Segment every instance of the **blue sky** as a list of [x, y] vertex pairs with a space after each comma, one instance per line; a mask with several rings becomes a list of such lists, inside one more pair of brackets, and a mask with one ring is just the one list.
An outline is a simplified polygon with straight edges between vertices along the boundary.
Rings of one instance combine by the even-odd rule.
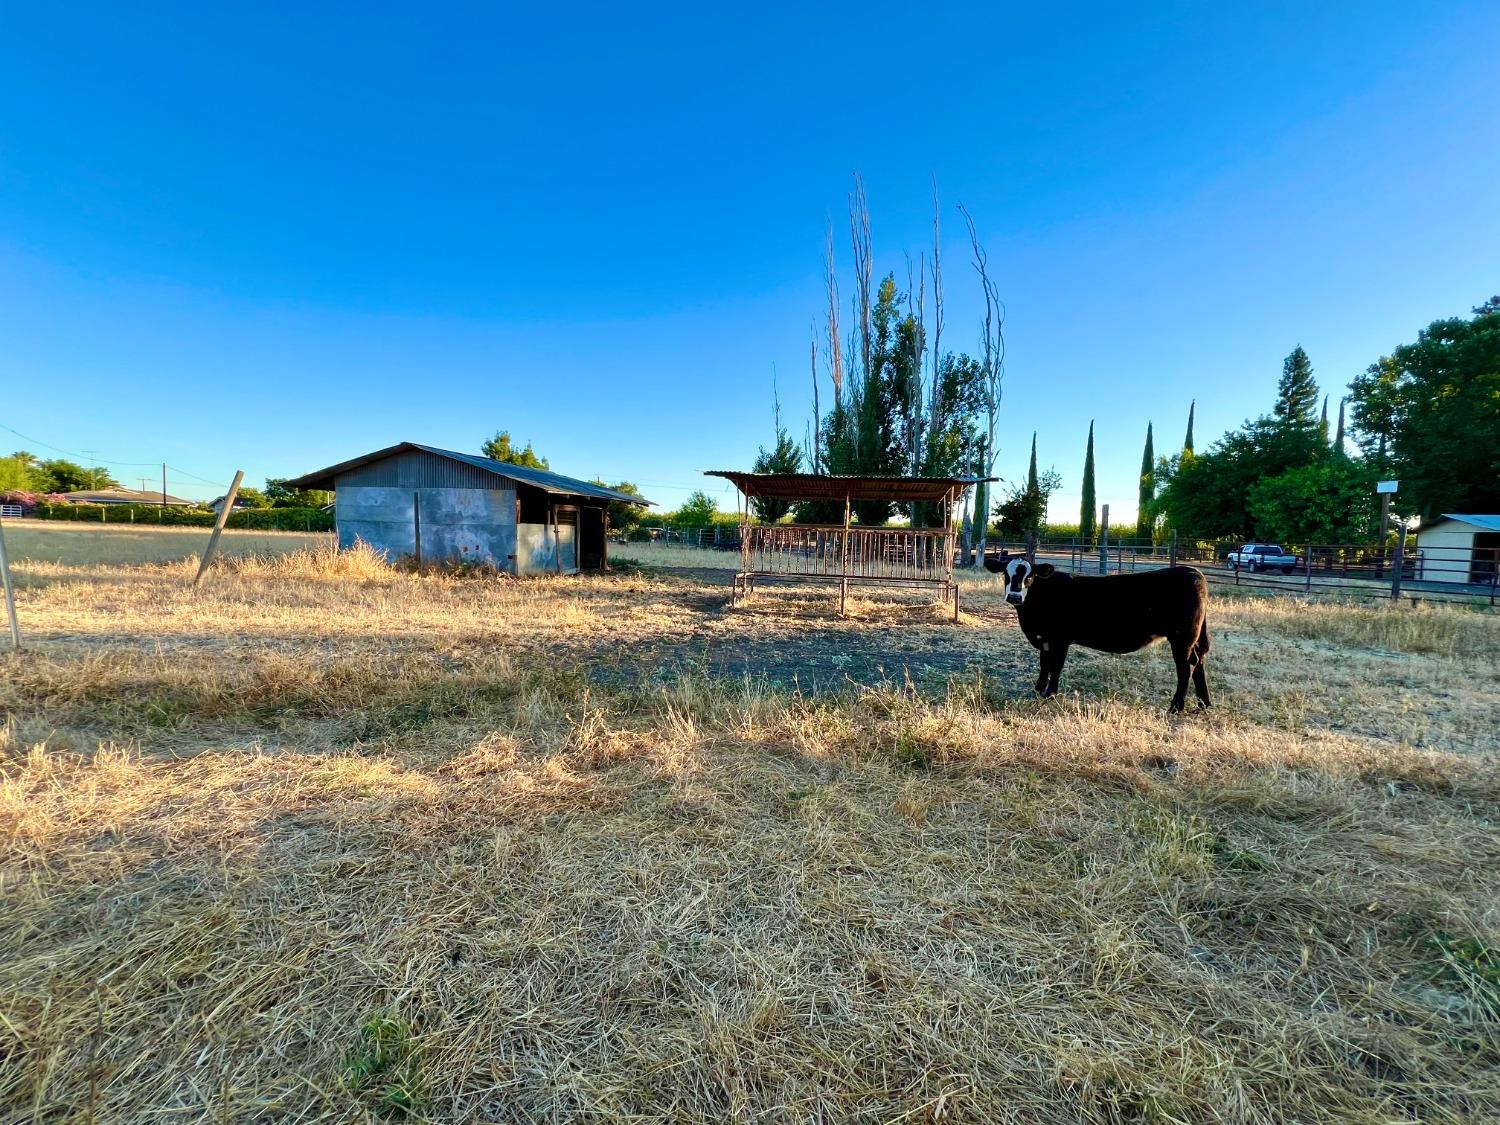
[[[1189, 399], [1198, 399], [1198, 444], [1268, 407], [1283, 356], [1300, 342], [1331, 392], [1435, 317], [1464, 313], [1500, 287], [1499, 7], [1493, 4], [979, 5], [936, 12], [917, 5], [583, 6], [55, 5], [0, 4], [0, 422], [0, 448], [94, 450], [102, 460], [173, 464], [172, 490], [203, 498], [241, 467], [251, 480], [301, 473], [405, 438], [468, 450], [503, 426], [569, 474], [632, 480], [663, 507], [675, 507], [710, 468], [745, 467], [770, 436], [772, 371], [799, 436], [809, 407], [808, 326], [821, 309], [821, 244], [831, 216], [847, 266], [845, 197], [856, 169], [868, 187], [879, 270], [904, 270], [930, 239], [932, 176], [944, 201], [948, 344], [975, 349], [979, 303], [954, 203], [976, 215], [1009, 314], [1000, 475], [1022, 474], [1031, 433], [1065, 480], [1053, 514], [1076, 519], [1084, 436], [1096, 419], [1100, 501], [1131, 513], [1145, 424], [1154, 420], [1161, 452], [1180, 443]], [[123, 482], [154, 470], [115, 465]]]

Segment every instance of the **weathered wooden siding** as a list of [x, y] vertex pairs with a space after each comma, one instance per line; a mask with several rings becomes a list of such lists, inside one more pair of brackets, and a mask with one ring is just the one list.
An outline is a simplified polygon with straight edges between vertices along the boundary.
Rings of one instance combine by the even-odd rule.
[[348, 548], [361, 539], [392, 560], [415, 554], [416, 505], [420, 510], [422, 558], [425, 562], [473, 562], [516, 573], [515, 491], [513, 485], [489, 474], [481, 473], [497, 486], [434, 487], [348, 484], [341, 476], [335, 493], [336, 517], [340, 548]]

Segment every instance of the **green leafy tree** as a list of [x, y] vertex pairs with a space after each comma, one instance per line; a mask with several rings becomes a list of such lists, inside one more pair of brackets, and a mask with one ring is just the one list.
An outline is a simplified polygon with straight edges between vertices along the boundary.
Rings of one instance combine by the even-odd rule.
[[1416, 342], [1401, 346], [1353, 381], [1351, 389], [1355, 435], [1369, 457], [1372, 453], [1380, 475], [1401, 480], [1397, 501], [1401, 509], [1430, 520], [1444, 512], [1489, 513], [1500, 511], [1500, 296], [1474, 309], [1472, 317], [1437, 320], [1419, 333]]
[[[802, 450], [782, 428], [777, 433], [776, 445], [769, 451], [762, 446], [753, 467], [753, 472], [782, 474], [802, 472]], [[792, 511], [792, 502], [776, 497], [754, 497], [750, 502], [757, 517], [764, 523], [775, 523]]]
[[693, 492], [674, 515], [674, 520], [678, 525], [686, 527], [708, 527], [714, 524], [717, 511], [717, 504], [713, 497], [700, 490]]
[[1080, 538], [1089, 542], [1095, 537], [1097, 529], [1097, 502], [1095, 481], [1094, 434], [1094, 422], [1090, 421], [1082, 481], [1082, 497], [1080, 513]]
[[494, 460], [523, 467], [545, 470], [551, 469], [548, 460], [538, 456], [529, 441], [523, 449], [515, 449], [509, 431], [499, 431], [490, 439], [484, 442], [480, 449], [483, 455]]
[[333, 493], [327, 490], [293, 489], [287, 487], [285, 478], [266, 478], [263, 494], [272, 507], [319, 508], [333, 502]]
[[37, 455], [25, 450], [17, 450], [8, 458], [0, 459], [0, 478], [10, 483], [0, 485], [0, 489], [40, 493], [54, 491], [52, 477], [43, 469]]
[[[610, 529], [627, 535], [643, 522], [645, 512], [641, 506], [618, 500], [609, 500], [607, 504], [607, 518]], [[594, 479], [592, 483], [631, 496], [643, 498], [641, 493], [635, 484], [626, 481], [610, 484], [600, 479]]]
[[236, 505], [252, 509], [267, 509], [273, 506], [270, 500], [263, 491], [249, 486], [241, 486], [236, 495]]
[[85, 467], [67, 459], [58, 458], [39, 462], [36, 467], [42, 475], [43, 491], [64, 493], [83, 490], [100, 490], [119, 487], [119, 483], [108, 470], [101, 467]]
[[1038, 475], [1036, 457], [1036, 441], [1034, 433], [1029, 467], [1025, 482], [1021, 487], [1013, 489], [994, 508], [1000, 534], [1008, 538], [1020, 538], [1030, 533], [1042, 534], [1051, 496], [1061, 485], [1061, 477], [1055, 470], [1050, 469]]
[[1335, 456], [1259, 481], [1250, 487], [1248, 504], [1253, 520], [1252, 533], [1258, 538], [1292, 545], [1353, 543], [1363, 539], [1375, 514], [1374, 475], [1369, 466], [1358, 460]]
[[1148, 429], [1144, 446], [1139, 485], [1137, 537], [1150, 539], [1154, 524], [1151, 513], [1155, 497], [1155, 462], [1152, 425], [1148, 421]]

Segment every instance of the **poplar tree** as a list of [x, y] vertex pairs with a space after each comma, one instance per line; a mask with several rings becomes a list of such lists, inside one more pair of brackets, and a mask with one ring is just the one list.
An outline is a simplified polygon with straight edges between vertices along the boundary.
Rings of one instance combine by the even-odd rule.
[[1039, 488], [1036, 445], [1036, 435], [1034, 431], [1031, 444], [1030, 458], [1026, 483], [1027, 492], [1037, 492]]
[[1190, 409], [1183, 449], [1184, 454], [1194, 454], [1194, 440], [1193, 433], [1194, 427], [1195, 399], [1190, 404]]
[[1092, 540], [1097, 530], [1094, 443], [1094, 422], [1090, 421], [1083, 473], [1082, 496], [1080, 515], [1080, 539], [1086, 542]]
[[1153, 432], [1152, 425], [1149, 421], [1143, 454], [1139, 486], [1137, 536], [1148, 540], [1152, 534], [1153, 522], [1149, 513], [1155, 497], [1154, 475], [1155, 471]]

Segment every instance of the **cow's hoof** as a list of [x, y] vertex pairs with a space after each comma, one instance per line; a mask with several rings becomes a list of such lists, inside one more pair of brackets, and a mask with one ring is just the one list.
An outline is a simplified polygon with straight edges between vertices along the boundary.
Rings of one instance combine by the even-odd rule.
[[1174, 701], [1169, 704], [1169, 714], [1181, 714], [1184, 710], [1184, 703], [1181, 701]]

